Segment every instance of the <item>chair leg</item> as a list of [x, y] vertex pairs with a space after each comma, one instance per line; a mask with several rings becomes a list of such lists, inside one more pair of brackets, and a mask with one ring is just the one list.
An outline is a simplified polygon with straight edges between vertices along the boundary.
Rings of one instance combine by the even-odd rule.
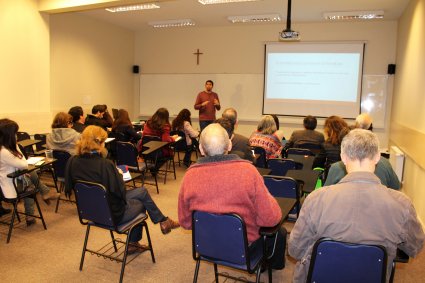
[[167, 175], [169, 168], [170, 164], [169, 166], [169, 161], [166, 161], [165, 164], [165, 169], [164, 180], [164, 184], [166, 184]]
[[[61, 195], [59, 195], [59, 199], [58, 197], [56, 204], [55, 213], [59, 212], [58, 211], [59, 203], [61, 199]], [[60, 194], [62, 193], [63, 189], [63, 183], [60, 183], [60, 187], [61, 188], [57, 189]]]
[[116, 245], [115, 240], [113, 233], [113, 232], [111, 229], [110, 232], [111, 237], [115, 252], [119, 251], [118, 250]]
[[36, 195], [34, 195], [34, 199], [36, 206], [38, 210], [39, 215], [43, 225], [44, 229], [47, 230], [47, 227], [45, 223], [44, 218], [42, 214], [42, 212], [37, 199]]
[[272, 269], [270, 264], [268, 264], [267, 269], [268, 267], [268, 271], [269, 283], [272, 283]]
[[393, 283], [395, 270], [395, 265], [396, 265], [394, 261], [393, 260], [391, 272], [389, 280], [389, 283]]
[[200, 260], [199, 258], [196, 262], [196, 266], [194, 276], [193, 283], [197, 283], [198, 274], [200, 265]]
[[172, 162], [174, 177], [175, 181], [176, 179], [176, 173], [175, 164], [176, 163]]
[[146, 222], [145, 222], [142, 224], [145, 229], [147, 237], [148, 243], [148, 244], [150, 248], [151, 257], [154, 264], [156, 262], [155, 259], [154, 253], [149, 231], [148, 226]]
[[11, 242], [10, 241], [11, 236], [13, 228], [15, 217], [17, 214], [17, 207], [18, 201], [17, 199], [14, 203], [14, 205], [12, 215], [11, 221], [9, 226], [9, 230], [7, 238], [7, 243]]
[[218, 273], [217, 264], [214, 263], [214, 267], [215, 281], [217, 283], [219, 283], [218, 278]]
[[119, 282], [121, 283], [123, 280], [123, 279], [126, 263], [128, 251], [128, 247], [130, 238], [129, 236], [131, 233], [133, 229], [130, 229], [128, 232], [125, 246], [125, 250], [122, 262], [121, 272], [120, 274], [120, 278]]
[[83, 247], [82, 256], [81, 258], [79, 270], [81, 271], [82, 270], [85, 256], [86, 249], [88, 241], [89, 234], [90, 230], [90, 224], [88, 224], [86, 231], [85, 239]]
[[[261, 267], [259, 267], [257, 268], [256, 277], [256, 283], [259, 283], [260, 281], [261, 271]], [[269, 281], [271, 277], [270, 278], [270, 273], [269, 276]]]

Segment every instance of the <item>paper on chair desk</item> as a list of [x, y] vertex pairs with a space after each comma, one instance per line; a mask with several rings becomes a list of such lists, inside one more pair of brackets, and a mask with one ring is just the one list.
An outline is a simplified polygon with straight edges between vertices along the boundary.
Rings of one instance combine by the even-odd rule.
[[27, 163], [30, 165], [34, 165], [39, 162], [45, 159], [43, 158], [45, 157], [30, 157], [27, 159]]
[[107, 138], [105, 141], [105, 143], [108, 143], [116, 139], [114, 138]]
[[175, 139], [175, 142], [179, 141], [183, 138], [180, 136], [179, 136]]

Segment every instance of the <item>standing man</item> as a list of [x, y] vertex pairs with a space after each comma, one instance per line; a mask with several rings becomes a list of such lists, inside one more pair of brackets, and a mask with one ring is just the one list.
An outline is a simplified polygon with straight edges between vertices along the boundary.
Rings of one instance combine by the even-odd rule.
[[199, 119], [200, 127], [201, 131], [207, 126], [212, 123], [216, 120], [216, 115], [215, 117], [216, 110], [220, 110], [221, 107], [217, 93], [212, 91], [214, 84], [212, 80], [207, 80], [205, 84], [205, 91], [200, 92], [197, 97], [195, 103], [194, 108], [199, 111]]
[[311, 193], [305, 200], [299, 216], [290, 234], [288, 249], [290, 255], [298, 261], [296, 265], [293, 282], [305, 282], [308, 273], [313, 246], [317, 240], [323, 237], [328, 237], [334, 240], [362, 244], [381, 245], [385, 247], [388, 256], [387, 267], [387, 279], [390, 275], [392, 263], [396, 255], [397, 247], [411, 257], [416, 256], [421, 250], [424, 244], [425, 236], [411, 201], [407, 196], [398, 191], [390, 189], [382, 185], [379, 178], [374, 174], [375, 167], [380, 158], [378, 137], [370, 131], [362, 129], [355, 129], [345, 136], [341, 145], [341, 158], [345, 165], [348, 173], [338, 184], [322, 188]]

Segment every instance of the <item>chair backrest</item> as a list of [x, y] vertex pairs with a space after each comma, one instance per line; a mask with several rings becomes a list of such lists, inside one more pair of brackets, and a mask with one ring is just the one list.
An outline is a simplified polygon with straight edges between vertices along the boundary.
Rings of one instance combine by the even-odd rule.
[[28, 139], [30, 139], [30, 135], [26, 132], [17, 132], [17, 142]]
[[255, 147], [257, 146], [253, 147], [254, 153], [254, 155], [258, 155], [257, 160], [256, 158], [255, 166], [258, 167], [264, 168], [268, 168], [266, 154], [265, 149], [261, 147]]
[[127, 165], [134, 168], [139, 169], [139, 167], [137, 159], [137, 150], [135, 146], [132, 143], [128, 142], [123, 142], [117, 141], [116, 144], [116, 161], [117, 165]]
[[76, 202], [80, 221], [82, 224], [86, 224], [86, 221], [90, 221], [100, 225], [115, 229], [115, 224], [112, 217], [108, 196], [106, 189], [103, 185], [97, 183], [82, 181], [77, 181], [73, 189], [75, 194]]
[[173, 143], [173, 147], [175, 151], [184, 152], [187, 150], [187, 146], [185, 133], [182, 131], [172, 131], [171, 130], [170, 135], [177, 135], [181, 137], [182, 138], [178, 141]]
[[42, 146], [46, 144], [46, 135], [44, 134], [34, 134], [34, 139], [36, 140], [40, 140], [41, 142], [36, 144], [36, 150], [39, 151], [43, 150], [46, 148]]
[[68, 161], [71, 156], [69, 152], [64, 151], [60, 150], [53, 150], [53, 158], [57, 160], [52, 164], [56, 178], [63, 178], [65, 177], [65, 173], [66, 165]]
[[192, 238], [193, 256], [195, 260], [201, 257], [213, 260], [217, 260], [240, 265], [246, 265], [249, 261], [248, 244], [245, 223], [237, 214], [216, 214], [194, 210], [192, 218]]
[[297, 181], [290, 177], [274, 176], [268, 175], [263, 176], [264, 182], [270, 193], [272, 195], [275, 197], [281, 197], [297, 199], [299, 202], [300, 196], [299, 185]]
[[286, 153], [287, 155], [291, 154], [300, 155], [311, 156], [315, 156], [315, 152], [314, 154], [310, 149], [304, 148], [289, 148]]
[[327, 282], [331, 283], [336, 282], [353, 283], [357, 282], [368, 283], [386, 282], [387, 255], [385, 247], [378, 245], [374, 245], [358, 244], [336, 241], [326, 238], [322, 238], [317, 241], [313, 248], [312, 257], [308, 274], [307, 282]]
[[270, 175], [281, 176], [285, 176], [288, 170], [295, 169], [297, 168], [296, 163], [294, 160], [290, 159], [269, 159], [267, 162], [268, 168], [271, 169]]
[[314, 154], [318, 154], [321, 150], [322, 148], [321, 144], [305, 142], [300, 142], [302, 143], [297, 143], [294, 147], [298, 148], [302, 148], [311, 150]]

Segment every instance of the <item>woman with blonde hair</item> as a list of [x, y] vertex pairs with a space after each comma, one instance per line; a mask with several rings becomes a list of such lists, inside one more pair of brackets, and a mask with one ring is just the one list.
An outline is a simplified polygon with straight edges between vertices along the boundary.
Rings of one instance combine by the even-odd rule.
[[[67, 195], [70, 195], [73, 188], [78, 180], [93, 182], [101, 184], [106, 188], [110, 200], [113, 219], [117, 225], [127, 222], [135, 217], [142, 212], [147, 212], [154, 223], [160, 223], [160, 228], [163, 234], [168, 234], [171, 230], [180, 227], [179, 223], [163, 215], [152, 199], [147, 190], [143, 187], [137, 188], [127, 191], [122, 176], [112, 161], [102, 157], [102, 155], [105, 151], [105, 141], [108, 133], [98, 126], [87, 126], [83, 132], [80, 140], [77, 145], [77, 154], [69, 159], [65, 174], [65, 191]], [[142, 252], [144, 248], [138, 243], [141, 239], [142, 235], [142, 226], [139, 226], [129, 235], [131, 244], [128, 249], [128, 253]]]
[[270, 115], [266, 115], [262, 117], [262, 118], [257, 127], [257, 130], [253, 133], [249, 139], [250, 146], [260, 147], [264, 149], [266, 153], [266, 159], [273, 158], [278, 158], [281, 156], [281, 152], [283, 148], [281, 141], [283, 137], [279, 136], [277, 132], [277, 127], [274, 118]]

